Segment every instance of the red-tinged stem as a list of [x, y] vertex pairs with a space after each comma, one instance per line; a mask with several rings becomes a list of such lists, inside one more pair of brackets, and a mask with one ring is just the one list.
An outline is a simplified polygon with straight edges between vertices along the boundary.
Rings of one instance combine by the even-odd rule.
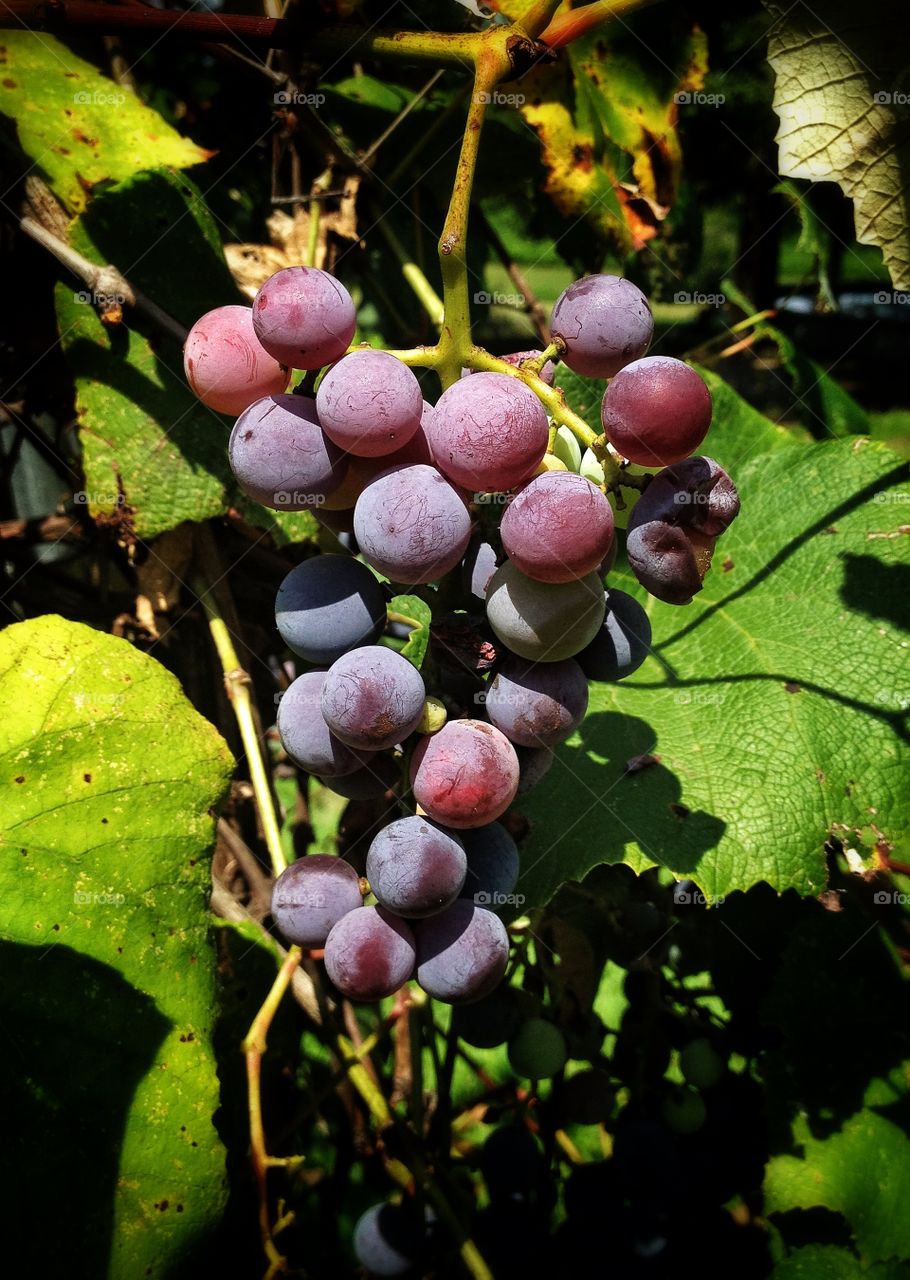
[[541, 33], [539, 37], [540, 41], [552, 49], [562, 48], [580, 38], [604, 23], [623, 16], [655, 2], [655, 0], [595, 0], [593, 2], [576, 9], [557, 15]]

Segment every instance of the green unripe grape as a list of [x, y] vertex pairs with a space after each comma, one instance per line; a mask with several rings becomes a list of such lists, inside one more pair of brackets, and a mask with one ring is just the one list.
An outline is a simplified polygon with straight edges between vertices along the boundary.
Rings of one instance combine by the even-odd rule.
[[416, 731], [421, 734], [428, 735], [436, 733], [443, 727], [447, 720], [447, 712], [443, 703], [437, 697], [427, 696], [422, 713]]
[[[582, 451], [577, 439], [569, 428], [563, 425], [558, 428], [552, 448], [553, 454], [563, 462], [568, 470], [575, 473], [579, 473], [582, 463]], [[602, 468], [601, 470], [601, 483], [602, 481]]]
[[511, 1066], [517, 1074], [532, 1079], [548, 1078], [560, 1071], [565, 1064], [568, 1056], [566, 1042], [560, 1030], [550, 1022], [540, 1018], [531, 1018], [524, 1023], [509, 1044], [508, 1055]]
[[662, 1111], [664, 1121], [673, 1132], [683, 1136], [695, 1133], [702, 1127], [706, 1118], [706, 1105], [700, 1093], [695, 1089], [685, 1086], [677, 1086], [672, 1089], [663, 1102]]
[[718, 1083], [725, 1073], [726, 1065], [724, 1060], [706, 1037], [700, 1037], [692, 1041], [681, 1050], [679, 1060], [681, 1072], [688, 1083], [700, 1089], [710, 1088]]

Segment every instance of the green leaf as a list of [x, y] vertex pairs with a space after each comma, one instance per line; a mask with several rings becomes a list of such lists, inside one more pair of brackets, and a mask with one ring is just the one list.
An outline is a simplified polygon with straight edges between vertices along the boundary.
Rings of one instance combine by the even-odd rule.
[[400, 595], [392, 598], [388, 607], [390, 620], [402, 622], [410, 625], [412, 629], [400, 652], [419, 669], [424, 661], [429, 641], [429, 631], [432, 615], [430, 607], [419, 597], [411, 595]]
[[787, 1257], [778, 1263], [770, 1275], [770, 1280], [910, 1280], [910, 1266], [900, 1262], [877, 1264], [870, 1267], [862, 1266], [857, 1258], [846, 1249], [831, 1245], [811, 1245], [795, 1250]]
[[[625, 862], [637, 871], [661, 863], [715, 898], [766, 879], [775, 888], [817, 893], [825, 881], [824, 841], [831, 830], [849, 837], [870, 822], [892, 841], [908, 824], [910, 809], [905, 690], [910, 606], [910, 542], [905, 531], [910, 469], [886, 449], [865, 439], [763, 451], [736, 473], [744, 510], [719, 544], [704, 590], [684, 611], [648, 598], [627, 573], [611, 574], [610, 582], [646, 600], [653, 627], [654, 655], [625, 683], [592, 686], [588, 716], [577, 736], [559, 751], [548, 779], [523, 806], [534, 822], [519, 888], [531, 906], [546, 901], [563, 880], [580, 878], [597, 863]], [[660, 759], [627, 773], [627, 763], [642, 755]]]
[[[130, 326], [105, 327], [83, 293], [61, 283], [57, 287], [57, 310], [62, 345], [75, 382], [87, 506], [93, 517], [117, 523], [125, 532], [147, 540], [186, 521], [200, 521], [238, 508], [249, 522], [272, 533], [279, 542], [312, 538], [317, 528], [313, 513], [276, 513], [249, 501], [236, 489], [227, 460], [229, 421], [200, 403], [185, 384], [179, 346], [152, 330], [148, 335], [135, 315], [129, 316]], [[120, 265], [134, 285], [188, 327], [207, 309], [239, 300], [222, 253], [217, 227], [193, 183], [184, 176], [167, 171], [139, 173], [99, 194], [71, 229], [72, 245], [92, 261]]]
[[3, 1055], [2, 1081], [17, 1179], [24, 1192], [16, 1228], [39, 1247], [44, 1271], [132, 1280], [141, 1275], [177, 1276], [217, 1221], [225, 1203], [224, 1151], [212, 1120], [220, 1098], [211, 1041], [215, 1004], [215, 962], [206, 913], [213, 805], [226, 786], [233, 762], [221, 737], [186, 701], [174, 676], [123, 641], [52, 615], [12, 626], [0, 636], [0, 699], [7, 710], [0, 726], [0, 849], [4, 914], [0, 952], [3, 1021], [13, 1051]]
[[910, 197], [904, 176], [910, 163], [910, 136], [906, 124], [906, 52], [901, 38], [883, 38], [893, 20], [894, 7], [889, 0], [872, 0], [860, 10], [848, 0], [829, 0], [822, 15], [804, 1], [764, 0], [773, 22], [769, 35], [768, 58], [776, 76], [773, 107], [778, 116], [779, 170], [784, 176], [818, 182], [835, 181], [854, 202], [857, 241], [880, 248], [896, 289], [910, 289]]
[[90, 190], [102, 181], [128, 179], [139, 169], [157, 167], [187, 168], [206, 160], [210, 154], [176, 132], [159, 114], [143, 104], [134, 94], [103, 75], [52, 36], [22, 31], [5, 31], [0, 48], [0, 111], [16, 120], [20, 144], [62, 203], [74, 214], [86, 207]]
[[821, 1141], [814, 1138], [804, 1120], [799, 1119], [794, 1126], [794, 1137], [800, 1148], [799, 1155], [778, 1155], [767, 1166], [764, 1187], [766, 1211], [771, 1213], [821, 1206], [843, 1214], [849, 1223], [860, 1254], [866, 1263], [910, 1258], [910, 1219], [905, 1211], [910, 1188], [910, 1140], [905, 1132], [890, 1120], [866, 1108], [848, 1119], [839, 1132]]

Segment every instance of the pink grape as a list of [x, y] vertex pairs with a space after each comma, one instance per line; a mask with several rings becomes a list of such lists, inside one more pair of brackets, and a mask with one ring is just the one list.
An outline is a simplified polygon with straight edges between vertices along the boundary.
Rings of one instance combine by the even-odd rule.
[[619, 372], [607, 388], [602, 401], [602, 419], [605, 435], [620, 455], [636, 464], [657, 467], [669, 466], [686, 458], [700, 446], [710, 426], [712, 413], [711, 395], [704, 381], [694, 369], [680, 361], [669, 357], [655, 356], [634, 361]]
[[585, 377], [610, 378], [629, 363], [644, 355], [650, 344], [653, 333], [653, 319], [646, 297], [632, 282], [624, 278], [602, 274], [584, 277], [570, 285], [558, 299], [553, 309], [551, 325], [552, 335], [565, 343], [564, 362], [573, 371]]
[[352, 1000], [377, 1001], [391, 995], [412, 977], [416, 959], [416, 951], [413, 933], [407, 923], [382, 907], [362, 906], [342, 916], [333, 927], [326, 940], [324, 957], [327, 974], [337, 989]]
[[534, 478], [517, 494], [504, 513], [501, 525], [503, 547], [514, 564], [527, 576], [542, 582], [561, 583], [580, 578], [597, 569], [608, 553], [614, 536], [614, 520], [610, 503], [595, 485], [578, 474], [551, 472]]
[[413, 754], [411, 764], [411, 781], [416, 801], [434, 821], [456, 829], [480, 827], [495, 821], [508, 807], [514, 798], [518, 786], [519, 766], [514, 747], [498, 729], [481, 721], [464, 719], [448, 721], [439, 732], [420, 741]]
[[184, 366], [186, 379], [195, 395], [207, 406], [219, 412], [236, 416], [262, 397], [284, 392], [288, 379], [287, 371], [261, 346], [254, 331], [251, 308], [240, 305], [228, 305], [211, 310], [194, 323], [188, 335], [184, 347]]
[[353, 301], [344, 286], [330, 274], [319, 269], [296, 266], [279, 270], [261, 286], [253, 302], [252, 317], [256, 335], [266, 351], [282, 364], [299, 369], [318, 369], [340, 358], [352, 341], [356, 326], [356, 316]]
[[504, 374], [481, 372], [456, 382], [445, 391], [438, 401], [428, 429], [428, 438], [437, 466], [450, 480], [473, 492], [510, 490], [531, 476], [545, 454], [548, 437], [548, 420], [543, 406], [531, 390], [516, 378]]

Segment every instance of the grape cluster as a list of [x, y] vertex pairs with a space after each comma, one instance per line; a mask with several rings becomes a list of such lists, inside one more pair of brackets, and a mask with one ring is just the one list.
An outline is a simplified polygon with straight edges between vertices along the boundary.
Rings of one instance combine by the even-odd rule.
[[[575, 732], [587, 712], [588, 680], [619, 680], [635, 672], [648, 653], [651, 635], [647, 614], [632, 596], [603, 584], [616, 556], [615, 508], [603, 482], [605, 461], [656, 469], [633, 483], [643, 490], [629, 517], [626, 551], [631, 569], [650, 593], [667, 602], [686, 604], [701, 587], [715, 543], [739, 510], [736, 489], [713, 459], [694, 455], [711, 425], [711, 396], [698, 373], [678, 360], [647, 354], [654, 326], [646, 299], [630, 281], [606, 275], [590, 276], [568, 287], [553, 309], [553, 343], [570, 370], [610, 380], [603, 397], [600, 453], [581, 450], [567, 426], [552, 427], [541, 395], [554, 378], [552, 362], [534, 379], [539, 351], [505, 357], [514, 372], [467, 370], [430, 405], [413, 370], [389, 351], [350, 347], [357, 322], [352, 300], [342, 285], [325, 271], [292, 266], [266, 280], [250, 308], [230, 306], [206, 314], [190, 331], [185, 350], [187, 380], [206, 405], [237, 416], [228, 445], [231, 470], [246, 496], [275, 510], [313, 510], [324, 525], [345, 532], [341, 554], [320, 554], [293, 567], [277, 590], [276, 621], [281, 638], [303, 667], [280, 701], [277, 727], [286, 753], [302, 769], [353, 801], [408, 792], [369, 846], [363, 881], [345, 860], [315, 854], [293, 863], [273, 886], [273, 922], [289, 942], [323, 951], [327, 975], [339, 992], [355, 1000], [381, 1000], [413, 978], [434, 998], [460, 1005], [481, 1001], [496, 989], [508, 968], [509, 938], [498, 911], [518, 904], [519, 852], [504, 817], [513, 800], [545, 776], [554, 748]], [[398, 585], [446, 602], [423, 673], [395, 647], [387, 604]], [[555, 1027], [530, 1021], [516, 1031], [509, 1050], [517, 1072], [539, 1075], [559, 1070], [566, 1057]], [[298, 389], [288, 392], [293, 369], [304, 374]]]

